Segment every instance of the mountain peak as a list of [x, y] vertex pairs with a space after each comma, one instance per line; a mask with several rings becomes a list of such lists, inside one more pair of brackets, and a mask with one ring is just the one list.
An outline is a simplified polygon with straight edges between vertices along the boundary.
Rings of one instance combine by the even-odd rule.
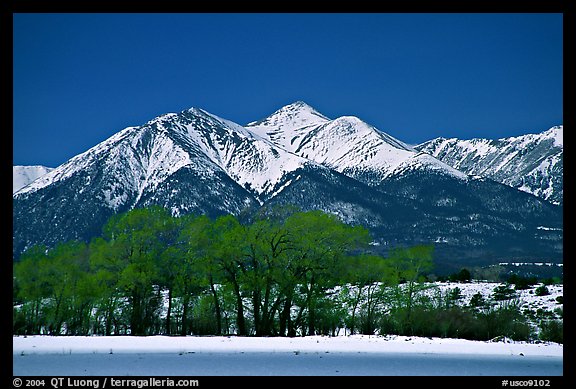
[[297, 101], [279, 109], [269, 116], [261, 120], [249, 123], [247, 126], [252, 127], [258, 127], [264, 125], [286, 126], [292, 128], [300, 127], [323, 123], [331, 120], [303, 101]]
[[300, 113], [310, 113], [318, 115], [324, 118], [329, 119], [320, 113], [313, 107], [302, 100], [299, 100], [284, 106], [277, 111]]
[[550, 138], [554, 139], [554, 146], [562, 147], [563, 149], [563, 125], [558, 125], [560, 126], [555, 126], [544, 132], [544, 134]]
[[[298, 100], [281, 108], [280, 110], [293, 111], [301, 111], [317, 113], [319, 112], [314, 108], [305, 102], [301, 100]], [[324, 115], [319, 114], [323, 117]]]

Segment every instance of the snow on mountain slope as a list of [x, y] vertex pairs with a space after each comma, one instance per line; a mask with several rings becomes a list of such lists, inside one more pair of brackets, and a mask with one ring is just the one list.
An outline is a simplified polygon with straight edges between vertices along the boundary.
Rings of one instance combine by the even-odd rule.
[[286, 174], [311, 163], [307, 160], [278, 147], [271, 142], [235, 123], [202, 110], [193, 108], [181, 114], [183, 118], [174, 128], [180, 131], [182, 135], [192, 140], [201, 147], [203, 152], [216, 164], [222, 168], [231, 178], [243, 187], [252, 192], [259, 198], [269, 196]]
[[453, 167], [468, 174], [486, 177], [540, 197], [555, 204], [561, 204], [563, 200], [563, 126], [555, 126], [541, 133], [493, 140], [479, 138], [469, 140], [438, 138], [420, 144], [415, 148], [433, 156]]
[[[142, 127], [130, 127], [123, 130], [85, 152], [74, 157], [59, 167], [50, 172], [19, 192], [17, 197], [37, 191], [58, 182], [60, 183], [78, 176], [87, 171], [98, 171], [99, 174], [88, 175], [85, 179], [85, 186], [91, 185], [98, 188], [97, 199], [105, 202], [107, 206], [115, 210], [123, 206], [137, 203], [144, 190], [153, 190], [159, 183], [184, 166], [194, 165], [194, 161], [186, 151], [180, 147], [164, 132], [155, 130], [154, 124]], [[196, 161], [196, 166], [201, 168], [209, 174], [216, 168], [205, 163]]]
[[18, 192], [15, 197], [23, 196], [23, 194], [32, 193], [44, 188], [56, 182], [63, 181], [71, 177], [77, 172], [81, 171], [94, 162], [102, 155], [106, 153], [125, 138], [134, 132], [135, 127], [128, 127], [115, 134], [103, 142], [72, 158], [63, 164], [46, 174]]
[[[145, 191], [153, 191], [157, 185], [183, 167], [189, 167], [212, 175], [217, 170], [222, 170], [234, 181], [257, 196], [265, 196], [271, 193], [286, 173], [296, 170], [310, 162], [275, 146], [271, 142], [256, 135], [241, 126], [200, 109], [192, 108], [177, 114], [171, 113], [160, 116], [139, 127], [128, 127], [84, 153], [78, 155], [23, 190], [19, 194], [34, 192], [55, 182], [64, 180], [102, 159], [106, 166], [106, 171], [115, 177], [116, 183], [103, 190], [104, 199], [114, 209], [126, 203], [130, 193], [136, 193], [136, 203]], [[117, 191], [119, 185], [124, 189]]]
[[321, 114], [305, 103], [300, 101], [284, 107], [262, 120], [248, 124], [246, 128], [286, 150], [369, 184], [377, 184], [387, 177], [410, 168], [415, 169], [425, 168], [443, 172], [459, 178], [466, 178], [466, 175], [433, 158], [418, 158], [418, 152], [408, 145], [353, 116], [343, 116], [332, 120]]
[[426, 171], [432, 173], [447, 174], [450, 176], [464, 180], [468, 179], [468, 176], [460, 171], [449, 166], [439, 161], [435, 158], [425, 153], [419, 152], [412, 155], [398, 164], [389, 176], [401, 175], [409, 171]]
[[17, 165], [13, 167], [13, 194], [34, 181], [38, 178], [48, 173], [54, 169], [52, 168], [38, 165], [32, 166], [25, 166]]
[[[228, 128], [208, 116], [190, 111], [179, 114], [166, 114], [152, 120], [142, 126], [126, 128], [85, 152], [76, 156], [13, 195], [14, 252], [18, 253], [34, 244], [52, 245], [58, 242], [73, 239], [88, 240], [99, 233], [102, 227], [111, 215], [138, 207], [157, 205], [170, 209], [173, 214], [200, 213], [216, 216], [224, 214], [237, 214], [246, 208], [257, 206], [257, 201], [251, 193], [234, 181], [214, 159], [223, 145], [202, 136], [203, 132], [216, 133], [224, 139]], [[208, 124], [214, 125], [213, 129], [207, 128]]]

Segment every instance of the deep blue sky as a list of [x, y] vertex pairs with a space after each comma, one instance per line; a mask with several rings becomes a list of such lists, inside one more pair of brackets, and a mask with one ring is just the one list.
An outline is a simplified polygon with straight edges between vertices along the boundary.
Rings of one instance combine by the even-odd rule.
[[13, 164], [40, 164], [54, 167], [95, 145], [127, 126], [139, 125], [161, 114], [197, 107], [241, 124], [263, 118], [282, 106], [302, 99], [330, 118], [352, 114], [403, 141], [414, 144], [439, 136], [467, 138], [477, 137], [498, 138], [543, 131], [554, 125], [563, 124], [563, 14], [391, 14], [14, 14]]

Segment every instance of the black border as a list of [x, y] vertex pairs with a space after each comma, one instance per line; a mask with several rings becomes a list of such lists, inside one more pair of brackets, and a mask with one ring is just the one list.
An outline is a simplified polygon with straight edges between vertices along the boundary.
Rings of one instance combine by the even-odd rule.
[[316, 2], [296, 0], [288, 1], [253, 1], [205, 2], [178, 0], [151, 1], [101, 0], [63, 1], [31, 0], [11, 0], [13, 12], [64, 13], [91, 12], [121, 12], [166, 13], [199, 12], [220, 13], [224, 12], [243, 13], [266, 13], [270, 12], [297, 13], [317, 12], [330, 13], [398, 12], [413, 13], [441, 13], [470, 12], [483, 13], [487, 12], [522, 13], [560, 13], [565, 11], [570, 0], [468, 0], [452, 1], [442, 0], [438, 1], [428, 0], [397, 0], [375, 1], [359, 0], [344, 2]]
[[[366, 384], [377, 388], [387, 384], [398, 385], [418, 385], [418, 387], [449, 388], [462, 388], [462, 384], [466, 383], [468, 377], [429, 377], [425, 376], [405, 377], [368, 376], [364, 377], [344, 376], [340, 377], [328, 376], [275, 376], [261, 377], [239, 376], [108, 376], [14, 376], [12, 380], [12, 388], [26, 388], [25, 380], [33, 380], [44, 381], [44, 388], [54, 387], [50, 383], [52, 379], [56, 379], [58, 383], [62, 382], [63, 386], [57, 385], [58, 388], [71, 388], [75, 386], [67, 386], [68, 378], [72, 381], [79, 380], [99, 380], [99, 388], [122, 387], [120, 386], [111, 386], [111, 379], [126, 380], [145, 380], [156, 379], [160, 381], [169, 379], [176, 382], [173, 387], [169, 384], [154, 386], [141, 386], [144, 388], [161, 387], [188, 388], [198, 387], [229, 388], [242, 387], [256, 383], [266, 387], [280, 383], [289, 387], [296, 387], [307, 388], [311, 387], [320, 388], [340, 387], [353, 388]], [[553, 376], [549, 377], [519, 377], [515, 376], [503, 377], [483, 376], [485, 377], [473, 377], [474, 385], [479, 385], [483, 388], [505, 388], [518, 387], [550, 389], [564, 387], [568, 380], [564, 377]], [[176, 386], [178, 380], [198, 380], [198, 386]], [[521, 381], [525, 383], [532, 381], [533, 385], [513, 385]], [[24, 383], [19, 387], [14, 384], [19, 379]], [[123, 386], [123, 388], [134, 388], [138, 386]], [[534, 385], [534, 381], [538, 381], [539, 385]], [[106, 379], [106, 386], [103, 385]]]
[[[2, 15], [0, 21], [0, 31], [3, 53], [3, 61], [8, 62], [2, 72], [2, 105], [5, 111], [2, 117], [4, 124], [2, 134], [5, 138], [1, 143], [7, 148], [1, 153], [6, 162], [2, 169], [7, 188], [11, 188], [7, 178], [11, 175], [12, 155], [12, 145], [13, 111], [12, 91], [13, 87], [12, 69], [13, 13], [233, 13], [319, 13], [494, 13], [562, 13], [564, 30], [564, 53], [569, 54], [564, 56], [564, 123], [569, 139], [574, 129], [574, 114], [573, 95], [576, 86], [574, 82], [574, 61], [571, 55], [576, 51], [572, 21], [573, 16], [569, 4], [571, 0], [552, 0], [544, 1], [522, 0], [463, 0], [457, 1], [405, 0], [337, 2], [324, 4], [298, 1], [281, 2], [233, 1], [228, 3], [166, 0], [157, 2], [92, 0], [73, 1], [21, 0], [2, 1]], [[502, 387], [502, 380], [521, 381], [532, 379], [550, 380], [550, 387], [563, 387], [572, 374], [570, 353], [565, 351], [564, 377], [474, 377], [456, 376], [342, 377], [326, 376], [222, 377], [182, 377], [172, 376], [171, 379], [198, 379], [201, 386], [239, 385], [256, 383], [264, 385], [279, 383], [291, 385], [316, 386], [334, 385], [351, 386], [368, 383], [385, 384], [401, 384], [452, 387], [460, 387], [467, 383], [479, 384], [485, 387]], [[572, 297], [572, 251], [569, 245], [564, 245], [564, 257], [569, 259], [564, 262], [564, 294], [568, 296], [565, 305], [569, 311], [564, 316], [565, 327], [571, 329], [572, 319], [570, 309], [574, 304]], [[564, 168], [569, 178], [564, 184], [565, 232], [572, 236], [567, 221], [571, 221], [571, 208], [573, 177], [571, 166], [570, 144], [566, 141], [568, 150]], [[4, 220], [13, 223], [10, 213], [12, 202], [7, 190]], [[11, 300], [11, 279], [4, 282], [6, 300]], [[565, 347], [572, 343], [573, 337], [570, 331], [565, 331]], [[12, 343], [6, 335], [4, 350], [12, 350]], [[16, 387], [9, 370], [5, 368], [4, 372], [9, 376], [10, 387]], [[12, 240], [8, 237], [4, 247], [7, 252]], [[1, 273], [7, 278], [13, 273], [4, 269]], [[11, 250], [4, 260], [11, 262]], [[86, 375], [86, 379], [104, 379]], [[146, 379], [151, 377], [130, 377], [136, 379]], [[35, 377], [45, 380], [53, 377]], [[18, 377], [22, 379], [29, 379], [34, 377]], [[161, 379], [168, 377], [155, 377]]]

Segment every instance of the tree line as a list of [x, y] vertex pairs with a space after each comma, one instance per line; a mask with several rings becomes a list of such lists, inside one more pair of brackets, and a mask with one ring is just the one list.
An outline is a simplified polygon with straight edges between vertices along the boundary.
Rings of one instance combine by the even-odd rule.
[[[551, 318], [540, 318], [540, 335], [536, 334], [517, 303], [507, 295], [490, 303], [478, 295], [464, 306], [457, 290], [442, 293], [423, 282], [433, 267], [433, 245], [391, 248], [385, 256], [376, 254], [369, 231], [365, 227], [346, 225], [334, 215], [316, 211], [301, 212], [289, 207], [281, 207], [259, 214], [244, 223], [231, 214], [212, 219], [204, 215], [173, 216], [167, 209], [155, 206], [133, 210], [111, 217], [99, 235], [88, 243], [77, 241], [62, 242], [51, 248], [37, 245], [29, 248], [13, 266], [13, 334], [92, 335], [206, 335], [277, 336], [338, 335], [343, 329], [346, 334], [388, 334], [449, 337], [486, 340], [503, 335], [518, 340], [540, 339], [562, 341], [562, 322]], [[470, 281], [470, 272], [462, 271], [454, 276], [465, 282]]]
[[432, 245], [392, 249], [386, 258], [370, 251], [371, 236], [366, 228], [344, 224], [336, 216], [318, 211], [302, 212], [280, 207], [243, 224], [233, 214], [212, 219], [204, 215], [172, 216], [168, 210], [156, 206], [133, 210], [111, 217], [103, 228], [101, 235], [88, 243], [77, 241], [62, 242], [51, 248], [37, 245], [27, 249], [13, 266], [14, 297], [13, 334], [24, 334], [110, 335], [117, 334], [147, 335], [168, 334], [286, 336], [332, 334], [345, 326], [350, 332], [373, 332], [382, 313], [379, 302], [381, 287], [403, 284], [402, 301], [408, 323], [415, 300], [418, 278], [432, 267]]

